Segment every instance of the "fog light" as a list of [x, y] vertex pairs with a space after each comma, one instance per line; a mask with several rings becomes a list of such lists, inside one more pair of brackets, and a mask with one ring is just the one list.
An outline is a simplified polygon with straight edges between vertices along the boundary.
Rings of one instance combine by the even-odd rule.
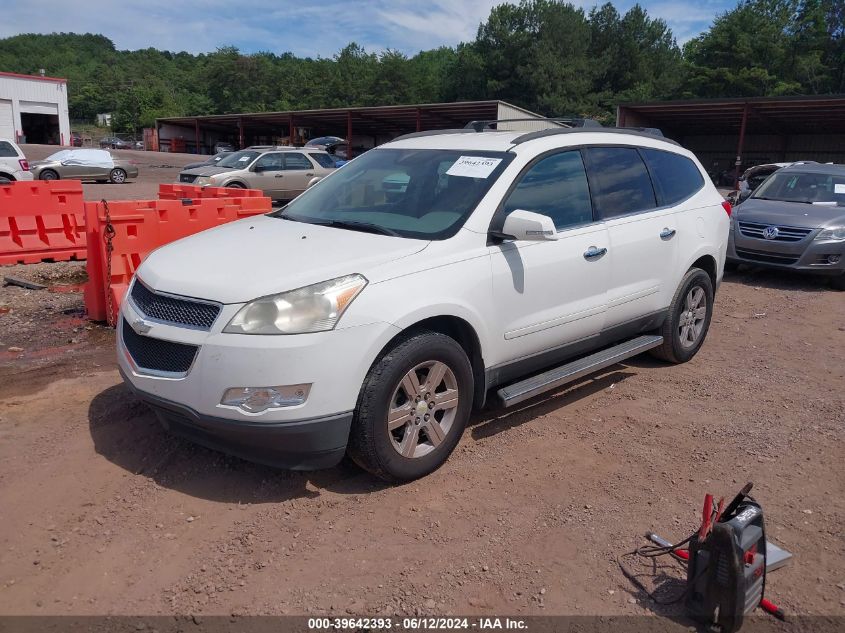
[[258, 413], [273, 408], [280, 408], [300, 405], [306, 401], [310, 390], [310, 384], [267, 387], [243, 387], [227, 389], [221, 401], [221, 405], [234, 406], [251, 413]]
[[828, 264], [835, 264], [839, 262], [841, 258], [841, 255], [837, 254], [831, 254], [827, 256], [827, 260]]

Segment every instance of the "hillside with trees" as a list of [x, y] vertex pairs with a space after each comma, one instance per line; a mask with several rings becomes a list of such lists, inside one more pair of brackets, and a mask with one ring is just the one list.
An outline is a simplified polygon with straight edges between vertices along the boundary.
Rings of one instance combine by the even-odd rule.
[[261, 52], [247, 55], [230, 46], [205, 54], [175, 53], [153, 49], [121, 51], [104, 35], [63, 33], [46, 35], [24, 34], [0, 40], [0, 70], [34, 74], [43, 68], [48, 75], [68, 78], [71, 119], [91, 122], [98, 112], [113, 112], [116, 131], [131, 131], [153, 124], [156, 117], [498, 98], [547, 115], [584, 115], [610, 121], [616, 103], [628, 100], [845, 93], [845, 3], [841, 0], [741, 0], [735, 8], [716, 17], [710, 28], [680, 48], [669, 26], [637, 5], [622, 15], [610, 2], [587, 11], [557, 0], [524, 0], [520, 3], [495, 6], [473, 41], [421, 52], [409, 57], [393, 49], [374, 54], [352, 42], [331, 58], [302, 58], [289, 53]]

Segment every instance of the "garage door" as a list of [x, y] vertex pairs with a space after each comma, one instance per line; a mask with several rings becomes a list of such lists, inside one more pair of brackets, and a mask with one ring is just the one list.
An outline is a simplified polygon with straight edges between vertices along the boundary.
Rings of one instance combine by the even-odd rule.
[[19, 101], [19, 108], [21, 113], [47, 114], [58, 115], [58, 105], [55, 103], [41, 102]]
[[11, 100], [0, 100], [0, 139], [15, 140], [14, 127], [14, 123]]

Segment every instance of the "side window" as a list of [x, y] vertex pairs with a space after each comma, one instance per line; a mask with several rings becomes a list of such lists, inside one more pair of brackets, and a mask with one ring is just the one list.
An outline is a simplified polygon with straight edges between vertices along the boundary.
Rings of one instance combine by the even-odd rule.
[[285, 170], [302, 170], [313, 169], [313, 165], [305, 155], [297, 152], [298, 153], [285, 153], [284, 157], [285, 161]]
[[323, 153], [309, 153], [309, 156], [317, 162], [321, 166], [327, 168], [331, 168], [335, 166], [335, 162], [333, 158], [327, 154]]
[[566, 151], [542, 159], [526, 172], [503, 204], [505, 215], [517, 209], [521, 209], [551, 216], [558, 230], [576, 225], [591, 222], [593, 218], [585, 167], [579, 151]]
[[0, 158], [4, 158], [11, 157], [17, 158], [18, 154], [14, 147], [9, 142], [5, 141], [0, 141]]
[[641, 148], [641, 152], [647, 163], [657, 191], [660, 206], [672, 205], [692, 195], [701, 189], [704, 184], [703, 178], [698, 168], [689, 158], [670, 152], [653, 149]]
[[627, 214], [649, 210], [657, 206], [654, 190], [647, 169], [637, 150], [633, 148], [621, 147], [592, 147], [585, 150], [594, 205], [600, 218], [607, 219]]
[[255, 171], [279, 171], [283, 169], [282, 156], [280, 153], [269, 153], [261, 156], [256, 162], [255, 167]]

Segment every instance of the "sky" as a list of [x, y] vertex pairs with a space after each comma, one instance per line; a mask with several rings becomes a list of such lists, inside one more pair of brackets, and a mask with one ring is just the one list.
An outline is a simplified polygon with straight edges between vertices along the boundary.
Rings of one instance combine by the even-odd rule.
[[[301, 57], [331, 57], [352, 40], [373, 53], [393, 48], [409, 55], [443, 45], [451, 46], [474, 38], [478, 26], [501, 0], [109, 0], [3, 0], [0, 38], [23, 33], [86, 32], [101, 34], [111, 39], [119, 50], [152, 47], [169, 51], [210, 52], [222, 46], [235, 46], [244, 52], [270, 51], [278, 54], [290, 51]], [[650, 16], [663, 18], [670, 25], [680, 45], [710, 26], [715, 16], [735, 6], [738, 0], [700, 0], [694, 3], [675, 0], [639, 0]], [[617, 0], [614, 4], [622, 14], [634, 4], [635, 0]], [[572, 0], [574, 4], [589, 9], [600, 1]]]

